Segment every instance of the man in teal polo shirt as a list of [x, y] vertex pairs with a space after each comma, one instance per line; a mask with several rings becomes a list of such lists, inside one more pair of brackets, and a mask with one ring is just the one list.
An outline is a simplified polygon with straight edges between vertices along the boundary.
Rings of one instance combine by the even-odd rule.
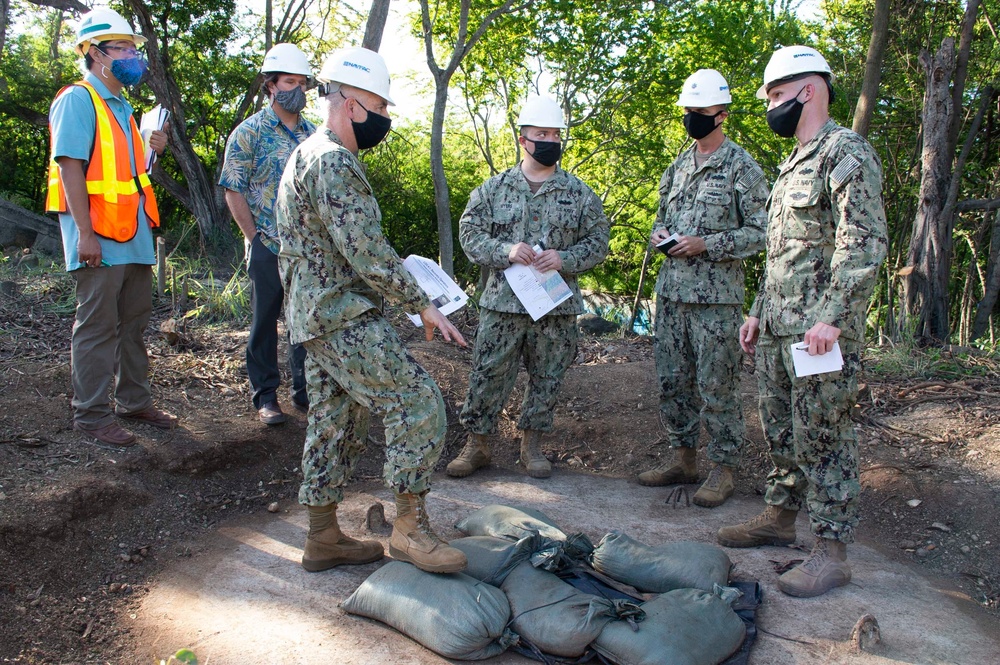
[[[156, 210], [149, 191], [139, 190], [139, 206], [130, 220], [118, 219], [132, 237], [123, 241], [95, 233], [95, 227], [117, 222], [97, 218], [104, 213], [94, 207], [96, 195], [88, 195], [88, 184], [95, 179], [87, 170], [102, 146], [94, 146], [98, 131], [98, 111], [95, 99], [85, 86], [78, 83], [59, 92], [49, 113], [53, 167], [50, 173], [50, 210], [58, 211], [67, 269], [76, 281], [77, 308], [71, 347], [73, 427], [102, 443], [118, 446], [134, 445], [135, 435], [115, 422], [115, 414], [161, 428], [174, 428], [178, 418], [153, 406], [148, 376], [148, 360], [143, 335], [152, 312], [152, 272], [155, 256], [148, 210]], [[127, 142], [132, 179], [145, 177], [144, 163], [136, 163], [134, 142], [142, 139], [132, 132], [132, 107], [121, 95], [124, 87], [139, 84], [147, 64], [136, 49], [146, 41], [117, 13], [108, 9], [96, 9], [83, 16], [77, 30], [76, 52], [85, 58], [86, 75], [81, 83], [91, 86], [95, 94], [112, 113]], [[166, 133], [156, 130], [149, 139], [151, 147], [161, 154], [166, 144]], [[112, 384], [115, 406], [113, 412], [107, 396]]]

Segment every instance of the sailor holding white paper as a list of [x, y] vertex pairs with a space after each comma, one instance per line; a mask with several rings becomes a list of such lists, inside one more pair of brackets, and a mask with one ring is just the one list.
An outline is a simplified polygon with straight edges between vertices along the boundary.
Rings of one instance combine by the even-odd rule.
[[[719, 543], [733, 548], [794, 543], [797, 512], [806, 508], [815, 545], [806, 561], [778, 577], [779, 589], [796, 597], [815, 597], [852, 580], [846, 551], [858, 524], [859, 467], [858, 444], [851, 417], [857, 394], [867, 308], [887, 248], [886, 221], [882, 199], [882, 170], [878, 154], [863, 137], [834, 123], [828, 112], [833, 95], [831, 68], [821, 54], [808, 46], [789, 46], [774, 52], [764, 72], [764, 84], [756, 94], [768, 103], [767, 122], [776, 135], [797, 139], [793, 150], [780, 166], [768, 207], [766, 265], [754, 305], [738, 336], [743, 350], [755, 354], [761, 421], [774, 467], [767, 476], [764, 513], [742, 524], [723, 527], [718, 534]], [[817, 365], [839, 351], [843, 362], [839, 371], [803, 372], [802, 363]]]
[[[491, 454], [486, 437], [496, 431], [498, 417], [513, 387], [522, 358], [528, 373], [528, 382], [517, 425], [522, 431], [521, 459], [531, 477], [550, 476], [551, 466], [540, 450], [540, 433], [552, 429], [553, 409], [563, 375], [576, 356], [577, 328], [576, 317], [584, 311], [576, 276], [601, 263], [608, 251], [609, 225], [599, 198], [585, 183], [557, 166], [562, 150], [562, 131], [567, 127], [559, 103], [547, 97], [533, 97], [526, 102], [518, 119], [524, 161], [488, 180], [473, 191], [460, 223], [460, 241], [468, 259], [479, 265], [486, 279], [479, 298], [480, 322], [475, 341], [469, 388], [459, 420], [469, 432], [468, 444], [446, 469], [449, 476], [466, 476], [490, 462]], [[506, 272], [513, 266], [529, 267], [540, 273], [555, 271], [573, 295], [536, 320], [516, 294]], [[545, 278], [549, 293], [558, 293]]]

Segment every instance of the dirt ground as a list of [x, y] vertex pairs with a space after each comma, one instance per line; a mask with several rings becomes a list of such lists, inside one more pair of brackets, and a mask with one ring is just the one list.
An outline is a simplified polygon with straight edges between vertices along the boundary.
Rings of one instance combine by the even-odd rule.
[[[261, 426], [251, 409], [244, 365], [245, 330], [188, 323], [176, 347], [159, 330], [169, 308], [157, 308], [148, 336], [153, 390], [158, 405], [179, 415], [183, 426], [169, 433], [138, 425], [139, 445], [124, 451], [98, 446], [71, 430], [69, 355], [72, 298], [63, 285], [48, 286], [23, 275], [0, 294], [0, 385], [5, 403], [0, 419], [0, 663], [144, 663], [128, 621], [155, 575], [169, 562], [189, 556], [201, 538], [243, 515], [263, 512], [271, 502], [295, 500], [305, 419], [295, 414], [283, 427]], [[974, 356], [952, 359], [960, 374], [885, 377], [868, 372], [856, 414], [862, 453], [862, 524], [858, 538], [894, 559], [914, 563], [979, 604], [986, 620], [1000, 628], [1000, 382], [995, 361]], [[561, 395], [555, 430], [542, 445], [557, 467], [629, 479], [669, 452], [658, 422], [650, 340], [584, 337], [573, 372], [578, 380]], [[396, 326], [414, 354], [439, 383], [453, 424], [464, 397], [471, 353], [439, 342], [425, 343], [419, 331], [403, 321]], [[748, 425], [745, 457], [737, 479], [737, 493], [759, 497], [769, 465], [756, 413], [756, 390], [749, 363], [743, 379], [744, 410]], [[495, 466], [516, 469], [515, 427], [521, 387], [520, 380], [495, 441]], [[381, 432], [376, 431], [356, 474], [359, 482], [378, 480], [382, 470]], [[461, 428], [451, 427], [440, 468], [462, 447]], [[474, 317], [463, 313], [453, 317], [469, 340], [474, 332]]]

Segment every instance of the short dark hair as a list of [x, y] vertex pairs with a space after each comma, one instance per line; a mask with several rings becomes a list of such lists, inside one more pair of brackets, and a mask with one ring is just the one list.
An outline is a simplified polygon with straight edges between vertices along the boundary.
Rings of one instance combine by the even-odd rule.
[[270, 95], [270, 91], [269, 91], [267, 86], [271, 83], [276, 84], [281, 76], [283, 75], [283, 72], [265, 72], [263, 76], [261, 87], [268, 96]]
[[[95, 62], [89, 53], [89, 44], [87, 51], [84, 55], [85, 59], [85, 68], [89, 71]], [[94, 44], [92, 41], [90, 45], [96, 46], [99, 49], [111, 40], [106, 40], [99, 43]]]

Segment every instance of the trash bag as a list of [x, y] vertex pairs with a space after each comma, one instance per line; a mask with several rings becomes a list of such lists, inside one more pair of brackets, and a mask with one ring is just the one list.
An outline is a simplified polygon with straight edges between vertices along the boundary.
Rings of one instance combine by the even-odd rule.
[[566, 657], [576, 657], [583, 654], [608, 623], [620, 619], [641, 620], [642, 611], [637, 603], [606, 599], [579, 591], [553, 574], [533, 567], [529, 562], [522, 562], [508, 575], [501, 586], [509, 601], [511, 610], [511, 628], [520, 636], [522, 644], [526, 641], [543, 653]]
[[594, 569], [614, 579], [630, 585], [643, 592], [662, 593], [676, 589], [693, 588], [711, 592], [716, 584], [723, 586], [727, 584], [732, 563], [724, 551], [713, 545], [691, 542], [674, 542], [655, 547], [644, 544], [620, 532], [614, 531], [604, 537], [591, 555], [591, 563]]
[[743, 621], [719, 595], [694, 589], [677, 589], [658, 596], [642, 604], [646, 619], [637, 624], [637, 631], [626, 622], [609, 622], [592, 645], [597, 652], [618, 665], [718, 665], [741, 646], [746, 631]]
[[474, 512], [456, 524], [456, 528], [470, 536], [491, 536], [516, 541], [536, 533], [546, 538], [561, 541], [566, 540], [566, 535], [554, 522], [541, 512], [530, 508], [521, 508], [499, 505], [488, 505]]
[[496, 656], [517, 640], [517, 636], [506, 629], [511, 609], [503, 592], [462, 573], [438, 574], [423, 572], [407, 562], [392, 561], [383, 566], [367, 578], [362, 584], [341, 606], [346, 612], [374, 619], [385, 623], [444, 657], [465, 660], [480, 660]]

